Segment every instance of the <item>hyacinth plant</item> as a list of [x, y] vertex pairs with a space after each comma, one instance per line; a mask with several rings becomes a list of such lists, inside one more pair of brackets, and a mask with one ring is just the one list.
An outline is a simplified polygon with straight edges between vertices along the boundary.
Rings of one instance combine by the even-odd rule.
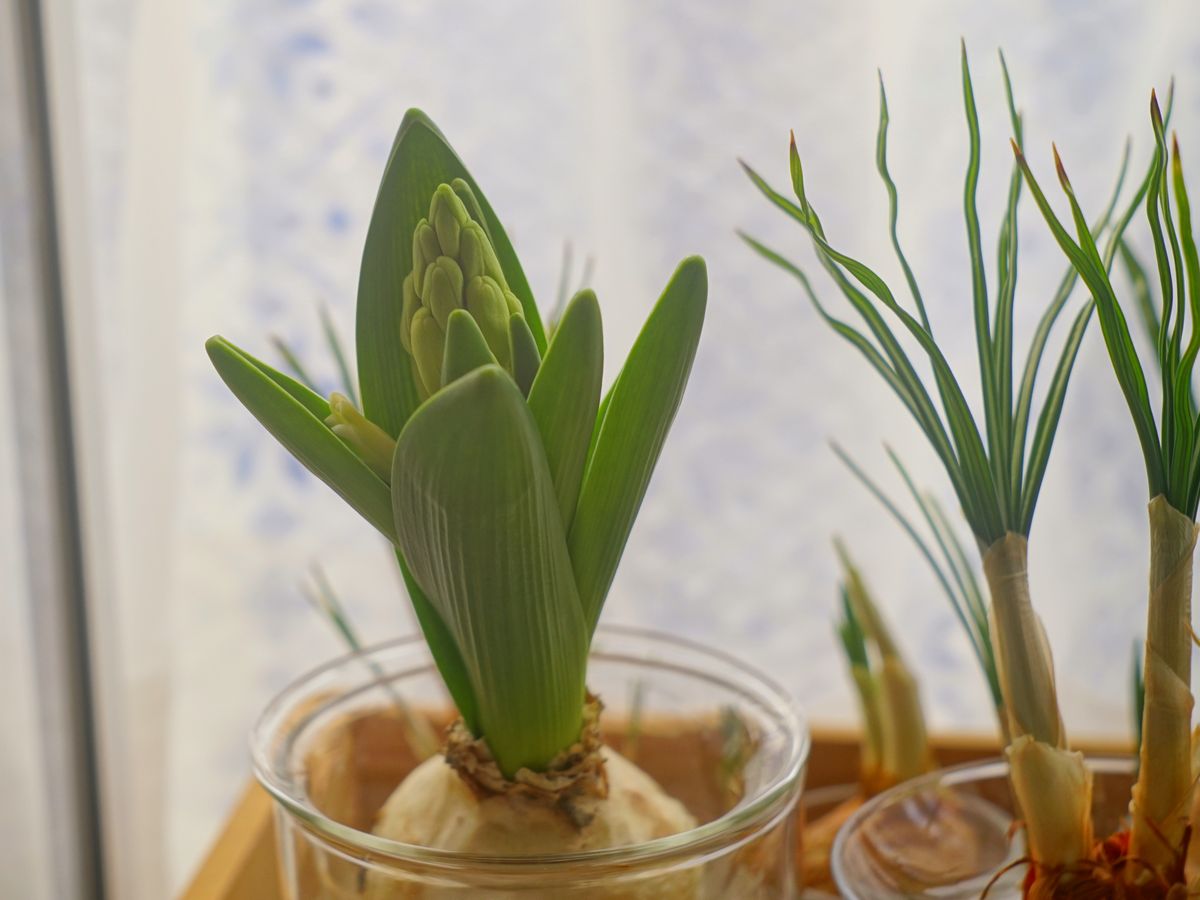
[[[756, 241], [751, 244], [761, 255], [795, 275], [823, 321], [867, 359], [912, 415], [940, 461], [978, 546], [990, 597], [988, 616], [999, 686], [1010, 740], [1007, 748], [1012, 784], [1021, 809], [1035, 878], [1086, 858], [1092, 850], [1091, 776], [1080, 754], [1070, 750], [1059, 707], [1050, 650], [1031, 598], [1027, 566], [1028, 539], [1073, 366], [1094, 307], [1090, 301], [1078, 305], [1037, 412], [1035, 390], [1051, 333], [1066, 308], [1080, 274], [1070, 266], [1037, 323], [1019, 379], [1014, 364], [1013, 327], [1018, 265], [1018, 209], [1023, 173], [1014, 164], [998, 239], [995, 300], [990, 299], [976, 198], [980, 172], [980, 131], [965, 45], [960, 66], [970, 151], [963, 194], [983, 417], [981, 427], [936, 337], [919, 286], [898, 239], [898, 192], [887, 166], [888, 109], [881, 82], [876, 163], [888, 197], [891, 242], [913, 301], [911, 312], [873, 269], [836, 248], [829, 240], [808, 192], [794, 135], [789, 152], [792, 200], [747, 166], [747, 174], [762, 193], [808, 232], [820, 263], [865, 325], [865, 331], [832, 314], [817, 296], [805, 272], [788, 258]], [[932, 371], [932, 386], [919, 375], [891, 322], [920, 348]], [[1092, 238], [1109, 227], [1126, 171], [1124, 161], [1109, 206], [1095, 223], [1080, 226]], [[1015, 107], [1008, 70], [1000, 58], [1015, 146], [1022, 145], [1022, 120]], [[1120, 230], [1114, 230], [1109, 246], [1115, 247]], [[1134, 205], [1147, 188], [1144, 181]]]
[[1200, 500], [1200, 421], [1193, 390], [1194, 365], [1200, 349], [1200, 264], [1177, 139], [1168, 154], [1165, 122], [1155, 95], [1151, 94], [1150, 115], [1156, 150], [1145, 192], [1145, 212], [1156, 261], [1158, 304], [1152, 302], [1149, 281], [1137, 266], [1131, 267], [1133, 301], [1152, 334], [1153, 354], [1161, 389], [1157, 418], [1144, 367], [1129, 330], [1126, 310], [1108, 274], [1119, 245], [1110, 242], [1102, 252], [1088, 228], [1080, 226], [1084, 214], [1055, 148], [1057, 176], [1070, 208], [1070, 229], [1057, 217], [1018, 146], [1013, 149], [1035, 199], [1057, 242], [1094, 297], [1104, 339], [1114, 371], [1129, 408], [1144, 457], [1149, 496], [1150, 572], [1142, 687], [1143, 692], [1139, 776], [1133, 790], [1128, 858], [1138, 863], [1125, 868], [1131, 888], [1180, 883], [1190, 835], [1189, 820], [1196, 775], [1192, 753], [1191, 632], [1191, 595], [1197, 509]]
[[[356, 321], [358, 389], [326, 398], [218, 336], [207, 341], [208, 354], [224, 382], [266, 429], [392, 543], [417, 619], [461, 719], [446, 751], [457, 773], [485, 792], [502, 794], [518, 783], [562, 809], [556, 787], [591, 777], [591, 812], [567, 809], [572, 828], [586, 826], [605, 802], [594, 705], [585, 695], [586, 662], [593, 632], [690, 372], [705, 313], [707, 283], [704, 262], [694, 257], [682, 261], [647, 320], [609, 392], [602, 397], [603, 348], [600, 309], [594, 292], [581, 290], [567, 303], [549, 341], [516, 252], [484, 194], [441, 133], [423, 113], [408, 112], [392, 147], [368, 229], [359, 282]], [[679, 807], [675, 828], [688, 826]]]

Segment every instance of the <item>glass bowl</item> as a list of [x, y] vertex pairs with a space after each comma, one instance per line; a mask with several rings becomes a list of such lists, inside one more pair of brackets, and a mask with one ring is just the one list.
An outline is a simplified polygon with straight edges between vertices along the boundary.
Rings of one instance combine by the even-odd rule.
[[729, 655], [678, 638], [631, 628], [600, 626], [589, 662], [588, 685], [607, 706], [601, 720], [606, 742], [638, 764], [670, 794], [685, 803], [699, 824], [689, 831], [628, 846], [563, 855], [488, 857], [395, 842], [370, 833], [376, 814], [393, 789], [417, 763], [399, 706], [441, 728], [452, 719], [443, 688], [423, 639], [410, 636], [323, 665], [282, 691], [268, 706], [251, 734], [255, 775], [274, 798], [281, 882], [287, 900], [413, 897], [480, 898], [672, 897], [789, 900], [794, 897], [795, 806], [800, 793], [810, 745], [807, 725], [784, 690]]
[[[865, 803], [845, 824], [835, 840], [832, 857], [833, 874], [842, 896], [848, 900], [886, 900], [890, 898], [938, 898], [942, 900], [978, 898], [989, 883], [988, 900], [1019, 898], [1027, 867], [1018, 863], [1025, 855], [1008, 778], [1010, 768], [1004, 759], [946, 768], [896, 786]], [[1093, 775], [1093, 820], [1096, 836], [1111, 834], [1123, 827], [1135, 774], [1135, 759], [1124, 757], [1087, 759]]]

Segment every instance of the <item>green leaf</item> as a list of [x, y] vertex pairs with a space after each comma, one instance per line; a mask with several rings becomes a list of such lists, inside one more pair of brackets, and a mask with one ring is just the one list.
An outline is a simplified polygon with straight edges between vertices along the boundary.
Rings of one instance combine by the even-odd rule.
[[579, 594], [590, 629], [594, 628], [670, 426], [681, 401], [701, 333], [707, 298], [707, 275], [704, 261], [697, 256], [682, 261], [649, 317], [618, 376], [587, 463], [569, 541]]
[[270, 337], [270, 341], [282, 358], [286, 367], [290, 369], [294, 378], [314, 393], [319, 393], [316, 383], [291, 346], [278, 335]]
[[[957, 383], [928, 332], [897, 303], [880, 278], [860, 263], [834, 250], [826, 240], [818, 217], [804, 192], [802, 167], [794, 139], [788, 149], [793, 187], [800, 202], [800, 207], [772, 189], [753, 169], [743, 163], [743, 168], [756, 186], [770, 201], [800, 223], [810, 233], [823, 266], [866, 324], [890, 362], [899, 383], [903, 384], [905, 402], [941, 458], [975, 533], [982, 536], [997, 531], [999, 524], [994, 493], [986, 489], [991, 481], [981, 440]], [[892, 330], [870, 300], [852, 284], [843, 268], [895, 314], [926, 351], [935, 371], [935, 379], [955, 443], [952, 447], [943, 424], [922, 381]], [[839, 332], [849, 339], [848, 332]]]
[[538, 425], [559, 504], [560, 515], [565, 529], [570, 529], [574, 515], [585, 464], [596, 420], [603, 379], [603, 340], [600, 308], [594, 292], [586, 290], [575, 295], [564, 311], [528, 395], [528, 406]]
[[479, 367], [497, 363], [478, 325], [472, 315], [466, 309], [455, 309], [450, 314], [447, 322], [446, 339], [443, 361], [442, 386], [446, 385]]
[[536, 424], [513, 380], [498, 366], [482, 366], [435, 394], [413, 415], [398, 439], [391, 484], [398, 542], [414, 578], [458, 645], [478, 708], [480, 730], [503, 772], [510, 777], [522, 766], [537, 770], [580, 737], [588, 632], [577, 595], [557, 503]]
[[[944, 568], [938, 561], [929, 545], [916, 529], [914, 523], [902, 513], [891, 499], [839, 445], [831, 444], [833, 451], [867, 490], [876, 498], [908, 536], [927, 563], [950, 602], [955, 614], [967, 635], [979, 663], [986, 670], [984, 659], [984, 649], [979, 640], [976, 629], [972, 627], [973, 618], [969, 616], [969, 605], [963, 602], [963, 597], [955, 590]], [[954, 567], [949, 566], [953, 575]], [[935, 529], [935, 538], [939, 536]]]
[[425, 114], [416, 109], [408, 111], [399, 129], [379, 189], [366, 238], [359, 281], [356, 332], [359, 375], [364, 414], [394, 437], [418, 405], [419, 397], [411, 362], [400, 341], [402, 280], [412, 269], [412, 234], [417, 221], [428, 213], [431, 199], [438, 185], [461, 178], [468, 184], [486, 220], [485, 225], [510, 288], [520, 300], [534, 338], [544, 347], [544, 336], [533, 297], [512, 245], [479, 187], [441, 133]]
[[1148, 339], [1155, 340], [1160, 328], [1159, 311], [1150, 290], [1147, 274], [1144, 267], [1126, 241], [1122, 239], [1119, 243], [1119, 254], [1130, 282], [1136, 304]]
[[[1123, 314], [1102, 263], [1098, 265], [1095, 244], [1087, 227], [1077, 228], [1077, 233], [1091, 249], [1091, 254], [1074, 241], [1058, 218], [1019, 149], [1014, 146], [1014, 151], [1032, 195], [1055, 239], [1087, 286], [1094, 299], [1106, 346], [1119, 383], [1134, 421], [1144, 456], [1151, 496], [1165, 492], [1166, 484], [1162, 455], [1144, 375]], [[1081, 216], [1072, 194], [1067, 195], [1072, 202], [1073, 216]], [[1064, 190], [1069, 185], [1063, 173]]]
[[1006, 531], [1019, 527], [1010, 518], [1009, 466], [1006, 459], [1009, 449], [1003, 427], [1004, 419], [1001, 414], [1001, 390], [998, 382], [995, 363], [996, 349], [993, 344], [988, 304], [985, 267], [976, 199], [980, 169], [980, 130], [964, 39], [961, 48], [961, 77], [969, 140], [969, 156], [964, 188], [964, 208], [971, 264], [974, 319], [985, 417], [985, 431], [990, 459], [991, 473], [1002, 525]]
[[396, 559], [422, 633], [428, 645], [436, 666], [467, 728], [477, 737], [481, 734], [481, 722], [479, 706], [467, 669], [453, 635], [449, 630], [434, 605], [417, 583], [400, 549], [396, 548]]
[[1029, 456], [1028, 474], [1023, 490], [1021, 519], [1027, 532], [1031, 523], [1064, 403], [1066, 390], [1083, 337], [1090, 321], [1094, 306], [1093, 302], [1087, 302], [1078, 314], [1069, 333], [1045, 399], [1034, 434]]
[[355, 406], [360, 406], [356, 385], [356, 381], [352, 375], [342, 341], [333, 322], [327, 306], [323, 304], [319, 307], [319, 316], [324, 337], [328, 348], [335, 361], [343, 389]]
[[[914, 394], [909, 381], [889, 362], [869, 339], [854, 327], [830, 314], [814, 291], [806, 274], [798, 266], [745, 233], [739, 232], [743, 240], [758, 254], [791, 274], [800, 282], [804, 292], [822, 319], [841, 337], [857, 349], [886, 382], [911, 413], [926, 434], [942, 462], [959, 496], [965, 496], [966, 490], [955, 454], [927, 395], [921, 390]], [[847, 293], [848, 298], [856, 293], [851, 287]]]
[[392, 542], [396, 540], [388, 486], [339, 438], [323, 422], [330, 409], [324, 400], [287, 376], [277, 372], [219, 336], [206, 341], [206, 350], [219, 375], [233, 393], [260, 423], [310, 471], [323, 481]]
[[840, 586], [841, 612], [841, 619], [836, 622], [836, 629], [848, 663], [851, 667], [858, 666], [865, 670], [870, 670], [870, 664], [864, 631], [855, 613], [846, 585], [843, 582]]
[[[1012, 484], [1023, 490], [1025, 452], [1035, 384], [1050, 333], [1063, 310], [1079, 279], [1078, 272], [1069, 264], [1051, 301], [1040, 318], [1028, 350], [1018, 393], [1012, 435]], [[1121, 193], [1129, 164], [1130, 146], [1127, 141], [1122, 157], [1115, 185], [1105, 212], [1092, 227], [1092, 235], [1098, 235], [1108, 226]], [[1028, 529], [1030, 523], [1027, 518], [1024, 528]], [[1019, 147], [1019, 137], [1013, 140]], [[1021, 168], [1018, 160], [1017, 169]]]
[[876, 147], [876, 166], [887, 192], [889, 204], [889, 225], [891, 241], [897, 259], [901, 266], [922, 323], [927, 331], [931, 330], [923, 299], [913, 271], [902, 249], [898, 235], [898, 190], [887, 165], [887, 142], [888, 126], [890, 120], [882, 75], [880, 73], [879, 82], [880, 109]]
[[527, 323], [522, 316], [513, 315], [509, 317], [509, 337], [513, 358], [513, 376], [523, 395], [528, 395], [541, 364], [540, 351]]

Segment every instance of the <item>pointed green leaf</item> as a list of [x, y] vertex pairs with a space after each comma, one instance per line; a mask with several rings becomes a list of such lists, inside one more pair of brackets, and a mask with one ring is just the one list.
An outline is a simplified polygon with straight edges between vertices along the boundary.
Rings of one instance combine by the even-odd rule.
[[1091, 318], [1094, 307], [1093, 302], [1087, 302], [1078, 313], [1069, 333], [1049, 388], [1034, 434], [1030, 450], [1027, 481], [1024, 486], [1022, 500], [1022, 522], [1031, 523], [1064, 403], [1066, 390], [1081, 343]]
[[513, 376], [523, 395], [527, 396], [535, 379], [541, 363], [539, 348], [528, 324], [522, 316], [513, 314], [509, 318], [509, 337], [513, 360]]
[[533, 297], [512, 245], [481, 190], [435, 125], [419, 110], [409, 110], [400, 126], [383, 176], [367, 234], [360, 275], [356, 324], [358, 367], [364, 413], [395, 437], [420, 401], [411, 363], [401, 343], [402, 281], [412, 268], [412, 237], [415, 224], [429, 212], [430, 201], [438, 185], [460, 178], [469, 186], [486, 220], [486, 226], [509, 287], [520, 300], [529, 326], [540, 347], [544, 347], [544, 336]]
[[234, 394], [265, 428], [309, 470], [328, 485], [392, 542], [396, 541], [388, 486], [339, 438], [322, 421], [329, 413], [328, 403], [298, 383], [250, 356], [221, 337], [212, 337], [206, 343], [206, 349], [219, 375]]
[[475, 319], [464, 309], [456, 309], [450, 313], [447, 325], [445, 350], [443, 359], [442, 384], [446, 385], [479, 367], [497, 363]]
[[701, 333], [707, 298], [707, 272], [702, 258], [690, 257], [680, 264], [639, 335], [611, 393], [586, 467], [569, 541], [577, 584], [589, 627], [594, 628], [669, 429], [682, 398]]
[[510, 776], [523, 766], [538, 770], [578, 738], [581, 725], [588, 632], [579, 604], [553, 486], [537, 427], [515, 382], [498, 366], [483, 366], [435, 393], [413, 416], [398, 439], [391, 483], [398, 541], [415, 580], [457, 643], [478, 707], [480, 729], [503, 772]]
[[584, 289], [573, 298], [560, 320], [528, 395], [528, 406], [538, 425], [559, 504], [560, 514], [565, 530], [571, 527], [589, 446], [597, 416], [603, 377], [603, 341], [600, 308], [594, 292]]
[[219, 337], [213, 337], [209, 342], [234, 352], [273, 382], [315, 416], [323, 421], [330, 414], [330, 408], [327, 400], [319, 394], [309, 385], [280, 372], [241, 349]]
[[396, 558], [419, 625], [433, 657], [437, 668], [464, 722], [473, 735], [478, 737], [481, 732], [479, 705], [464, 662], [454, 638], [435, 607], [417, 583], [401, 551], [397, 547]]

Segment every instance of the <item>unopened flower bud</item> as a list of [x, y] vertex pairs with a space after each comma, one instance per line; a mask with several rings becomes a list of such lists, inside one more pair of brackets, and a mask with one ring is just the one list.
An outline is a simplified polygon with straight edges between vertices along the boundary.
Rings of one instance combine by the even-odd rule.
[[448, 256], [441, 256], [431, 265], [427, 267], [422, 295], [425, 307], [429, 309], [441, 328], [445, 330], [449, 315], [454, 309], [463, 307], [463, 275], [456, 262]]
[[435, 232], [443, 255], [455, 257], [459, 254], [461, 229], [470, 221], [470, 217], [461, 199], [449, 185], [442, 184], [436, 190], [432, 199], [428, 220]]
[[425, 218], [421, 219], [415, 227], [413, 238], [413, 286], [419, 296], [423, 297], [423, 289], [426, 267], [431, 264], [441, 255], [441, 249], [436, 234]]
[[466, 287], [466, 307], [479, 326], [489, 347], [499, 363], [506, 369], [511, 369], [511, 352], [508, 334], [508, 321], [509, 313], [503, 290], [494, 280], [487, 276], [472, 278]]
[[402, 306], [401, 341], [404, 348], [411, 356], [412, 352], [411, 336], [412, 320], [417, 310], [421, 308], [421, 301], [413, 285], [413, 275], [411, 271], [404, 279], [402, 285]]
[[427, 307], [421, 307], [413, 317], [411, 337], [413, 354], [424, 390], [424, 396], [428, 396], [437, 391], [440, 384], [445, 338], [444, 333]]
[[497, 362], [512, 374], [513, 359], [508, 319], [514, 315], [523, 317], [524, 311], [518, 298], [511, 292], [484, 223], [481, 206], [468, 184], [460, 178], [438, 186], [431, 199], [428, 219], [420, 219], [413, 230], [412, 270], [406, 277], [402, 288], [401, 337], [403, 345], [413, 358], [419, 390], [424, 398], [438, 390], [444, 361], [446, 328], [452, 311], [464, 307], [475, 321]]
[[390, 483], [392, 460], [396, 442], [379, 427], [365, 417], [345, 395], [334, 392], [329, 399], [330, 414], [325, 421], [332, 431], [343, 441], [386, 483]]

